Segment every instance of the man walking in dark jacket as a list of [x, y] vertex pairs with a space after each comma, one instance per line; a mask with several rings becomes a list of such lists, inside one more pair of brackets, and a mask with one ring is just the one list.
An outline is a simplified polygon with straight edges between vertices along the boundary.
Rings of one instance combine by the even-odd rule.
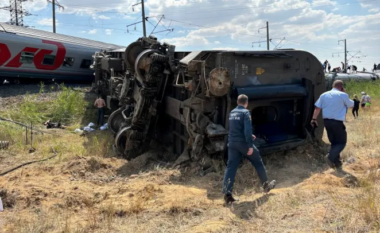
[[268, 192], [275, 187], [275, 181], [268, 182], [267, 173], [258, 149], [252, 144], [256, 137], [252, 133], [252, 125], [250, 112], [246, 109], [248, 105], [248, 97], [245, 95], [239, 95], [237, 102], [238, 106], [234, 109], [233, 109], [229, 115], [229, 124], [228, 147], [228, 159], [227, 166], [224, 177], [223, 186], [224, 199], [227, 205], [237, 200], [232, 197], [232, 191], [238, 166], [243, 158], [247, 158], [255, 168], [257, 172], [263, 188], [264, 192]]

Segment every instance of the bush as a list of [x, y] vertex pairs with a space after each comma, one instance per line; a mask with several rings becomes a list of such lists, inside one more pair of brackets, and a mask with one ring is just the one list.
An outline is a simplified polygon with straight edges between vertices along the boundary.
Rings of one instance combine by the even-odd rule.
[[75, 119], [84, 115], [86, 104], [83, 94], [70, 88], [66, 87], [62, 84], [60, 87], [61, 91], [56, 94], [53, 98], [46, 101], [46, 94], [41, 91], [39, 94], [33, 95], [26, 95], [22, 103], [16, 108], [10, 110], [1, 116], [30, 125], [30, 123], [36, 124], [40, 124], [50, 119], [55, 122], [60, 122], [63, 124], [68, 124], [73, 123]]

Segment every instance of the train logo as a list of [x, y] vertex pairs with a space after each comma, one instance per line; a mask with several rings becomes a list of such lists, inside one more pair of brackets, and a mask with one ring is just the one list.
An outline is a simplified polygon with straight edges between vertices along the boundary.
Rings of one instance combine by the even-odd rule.
[[26, 47], [18, 53], [15, 57], [11, 58], [11, 52], [6, 44], [0, 43], [0, 66], [18, 68], [23, 64], [20, 61], [21, 54], [26, 52], [31, 53], [36, 53], [34, 57], [33, 62], [37, 70], [54, 70], [58, 69], [63, 62], [66, 54], [66, 50], [65, 46], [61, 43], [47, 40], [41, 40], [45, 44], [55, 45], [57, 48], [57, 52], [56, 57], [53, 64], [49, 65], [43, 63], [45, 56], [52, 54], [53, 50], [41, 49], [37, 54], [36, 52], [40, 49], [38, 48], [30, 47]]

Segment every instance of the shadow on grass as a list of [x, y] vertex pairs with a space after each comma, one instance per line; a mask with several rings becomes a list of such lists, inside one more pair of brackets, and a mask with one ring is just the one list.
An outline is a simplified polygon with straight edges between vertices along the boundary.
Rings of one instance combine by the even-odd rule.
[[265, 194], [262, 196], [258, 198], [253, 201], [237, 202], [232, 204], [230, 208], [231, 212], [235, 214], [238, 217], [245, 220], [249, 220], [253, 218], [259, 218], [261, 217], [256, 214], [256, 209], [267, 202], [271, 196], [274, 196], [274, 194], [270, 193], [269, 194]]

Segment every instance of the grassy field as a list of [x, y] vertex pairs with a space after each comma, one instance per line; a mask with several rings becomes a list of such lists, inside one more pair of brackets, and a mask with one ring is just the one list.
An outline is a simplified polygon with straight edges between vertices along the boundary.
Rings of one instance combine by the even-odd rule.
[[327, 148], [318, 144], [310, 144], [293, 150], [270, 155], [265, 158], [269, 177], [278, 180], [278, 187], [266, 196], [261, 193], [255, 171], [247, 162], [238, 171], [235, 191], [241, 200], [230, 207], [225, 207], [220, 193], [224, 169], [222, 162], [213, 160], [216, 172], [201, 176], [196, 163], [182, 169], [175, 169], [165, 163], [158, 162], [165, 153], [159, 150], [147, 153], [129, 162], [116, 156], [112, 149], [112, 137], [107, 131], [98, 131], [83, 137], [72, 132], [76, 128], [94, 120], [93, 97], [83, 90], [76, 91], [64, 88], [58, 92], [41, 91], [38, 95], [25, 96], [24, 100], [0, 111], [2, 116], [25, 123], [32, 121], [36, 126], [48, 119], [62, 120], [68, 127], [64, 130], [54, 129], [48, 131], [55, 135], [35, 135], [33, 147], [37, 150], [29, 154], [30, 144], [25, 145], [25, 130], [0, 121], [0, 140], [11, 140], [11, 147], [7, 150], [0, 150], [0, 173], [24, 162], [49, 157], [56, 151], [58, 156], [48, 161], [27, 166], [0, 177], [0, 195], [4, 204], [4, 212], [0, 212], [0, 232], [23, 233], [62, 232], [66, 233], [95, 232], [278, 232], [380, 232], [380, 104], [379, 82], [363, 83], [350, 82], [345, 85], [350, 96], [365, 91], [373, 98], [372, 110], [360, 113], [358, 121], [349, 113], [347, 117], [348, 144], [342, 155], [344, 162], [344, 170], [351, 175], [340, 175], [323, 163], [322, 156]]

